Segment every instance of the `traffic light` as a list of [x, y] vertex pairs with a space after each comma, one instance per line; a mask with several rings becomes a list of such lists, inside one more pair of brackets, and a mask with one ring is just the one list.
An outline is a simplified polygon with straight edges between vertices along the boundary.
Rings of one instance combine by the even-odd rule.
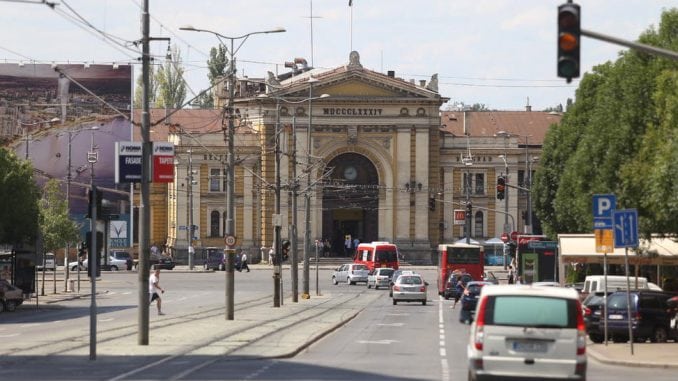
[[430, 211], [434, 211], [436, 206], [436, 201], [434, 197], [430, 197], [432, 198], [429, 198], [429, 209]]
[[496, 188], [497, 196], [496, 196], [498, 200], [503, 200], [505, 197], [505, 190], [506, 186], [505, 181], [505, 177], [500, 175], [497, 179], [497, 183]]
[[[98, 220], [103, 219], [102, 204], [103, 196], [103, 192], [95, 186], [93, 186], [96, 196], [96, 215]], [[92, 190], [88, 190], [88, 209], [87, 213], [86, 218], [92, 218], [91, 213], [92, 207], [94, 200], [92, 199], [93, 195]]]
[[466, 217], [467, 219], [471, 219], [472, 215], [472, 203], [470, 202], [469, 201], [466, 205]]
[[282, 254], [282, 260], [285, 261], [287, 260], [289, 256], [289, 252], [291, 244], [290, 240], [284, 239], [281, 244]]
[[569, 2], [558, 7], [558, 45], [557, 50], [558, 54], [557, 61], [557, 65], [558, 77], [566, 78], [568, 84], [572, 78], [578, 78], [580, 75], [580, 49], [581, 35], [580, 24], [581, 18], [580, 5]]

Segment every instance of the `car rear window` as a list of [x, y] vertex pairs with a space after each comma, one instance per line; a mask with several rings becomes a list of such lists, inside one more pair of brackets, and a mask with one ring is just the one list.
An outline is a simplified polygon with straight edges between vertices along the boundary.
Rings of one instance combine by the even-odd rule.
[[401, 284], [415, 285], [419, 285], [423, 283], [422, 279], [420, 277], [416, 276], [410, 276], [404, 275], [399, 278]]
[[[626, 292], [621, 293], [615, 293], [608, 296], [608, 307], [616, 309], [626, 309], [628, 305]], [[631, 299], [635, 298], [635, 295], [631, 294]]]
[[474, 284], [476, 285], [471, 285], [467, 286], [467, 289], [469, 293], [478, 294], [481, 292], [483, 286], [478, 284]]
[[386, 261], [390, 262], [397, 261], [397, 254], [395, 251], [391, 250], [377, 250], [375, 256], [375, 261]]
[[354, 270], [368, 270], [368, 267], [365, 265], [355, 265], [354, 268]]
[[394, 270], [390, 269], [387, 270], [383, 269], [379, 271], [379, 274], [382, 275], [387, 276], [391, 276], [394, 272]]
[[576, 328], [576, 301], [568, 299], [536, 296], [504, 295], [489, 297], [486, 309], [486, 324], [493, 325], [520, 326], [562, 328]]

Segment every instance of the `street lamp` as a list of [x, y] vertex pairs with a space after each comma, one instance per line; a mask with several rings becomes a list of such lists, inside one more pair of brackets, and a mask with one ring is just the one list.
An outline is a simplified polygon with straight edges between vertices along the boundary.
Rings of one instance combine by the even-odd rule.
[[56, 117], [49, 120], [44, 120], [31, 123], [25, 123], [18, 119], [18, 123], [20, 126], [24, 126], [27, 128], [23, 128], [24, 132], [25, 142], [25, 160], [28, 160], [29, 156], [29, 142], [31, 139], [31, 135], [28, 134], [28, 129], [27, 127], [40, 125], [45, 124], [49, 125], [53, 123], [58, 123], [62, 120]]
[[[229, 100], [227, 109], [228, 115], [228, 126], [226, 138], [227, 142], [227, 178], [226, 201], [227, 211], [225, 233], [225, 238], [232, 240], [235, 235], [233, 224], [234, 210], [234, 168], [235, 164], [234, 159], [234, 120], [235, 74], [235, 55], [242, 46], [249, 36], [256, 34], [264, 34], [285, 32], [285, 28], [277, 28], [272, 30], [252, 32], [239, 36], [233, 37], [229, 37], [213, 31], [204, 29], [199, 29], [192, 26], [183, 26], [179, 30], [210, 33], [217, 37], [222, 46], [228, 51], [229, 55], [229, 72], [228, 70]], [[226, 244], [226, 249], [228, 256], [228, 264], [226, 274], [226, 320], [234, 320], [234, 246]], [[224, 39], [230, 40], [230, 48], [229, 50], [223, 40]], [[235, 40], [242, 40], [236, 49], [234, 46]]]

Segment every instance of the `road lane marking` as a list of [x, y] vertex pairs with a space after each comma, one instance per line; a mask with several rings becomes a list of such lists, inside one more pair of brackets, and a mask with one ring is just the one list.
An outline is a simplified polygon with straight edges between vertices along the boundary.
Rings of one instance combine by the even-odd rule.
[[378, 323], [377, 326], [387, 326], [396, 327], [400, 327], [404, 325], [404, 323]]
[[19, 336], [19, 333], [13, 333], [15, 334], [0, 335], [0, 338], [7, 338]]
[[358, 343], [363, 344], [373, 344], [386, 345], [399, 342], [396, 340], [385, 339], [383, 340], [374, 340], [376, 341], [362, 340], [358, 341]]

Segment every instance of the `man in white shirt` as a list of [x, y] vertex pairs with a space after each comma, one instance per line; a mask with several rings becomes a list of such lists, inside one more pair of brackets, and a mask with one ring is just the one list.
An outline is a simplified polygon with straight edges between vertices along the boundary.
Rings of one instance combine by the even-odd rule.
[[250, 272], [250, 270], [247, 263], [247, 255], [244, 251], [241, 257], [241, 270], [247, 269], [247, 272]]
[[161, 309], [161, 299], [160, 294], [164, 293], [164, 289], [161, 288], [159, 284], [160, 269], [155, 269], [153, 273], [149, 276], [149, 289], [150, 299], [149, 306], [153, 301], [157, 300], [157, 305], [158, 315], [164, 315]]

